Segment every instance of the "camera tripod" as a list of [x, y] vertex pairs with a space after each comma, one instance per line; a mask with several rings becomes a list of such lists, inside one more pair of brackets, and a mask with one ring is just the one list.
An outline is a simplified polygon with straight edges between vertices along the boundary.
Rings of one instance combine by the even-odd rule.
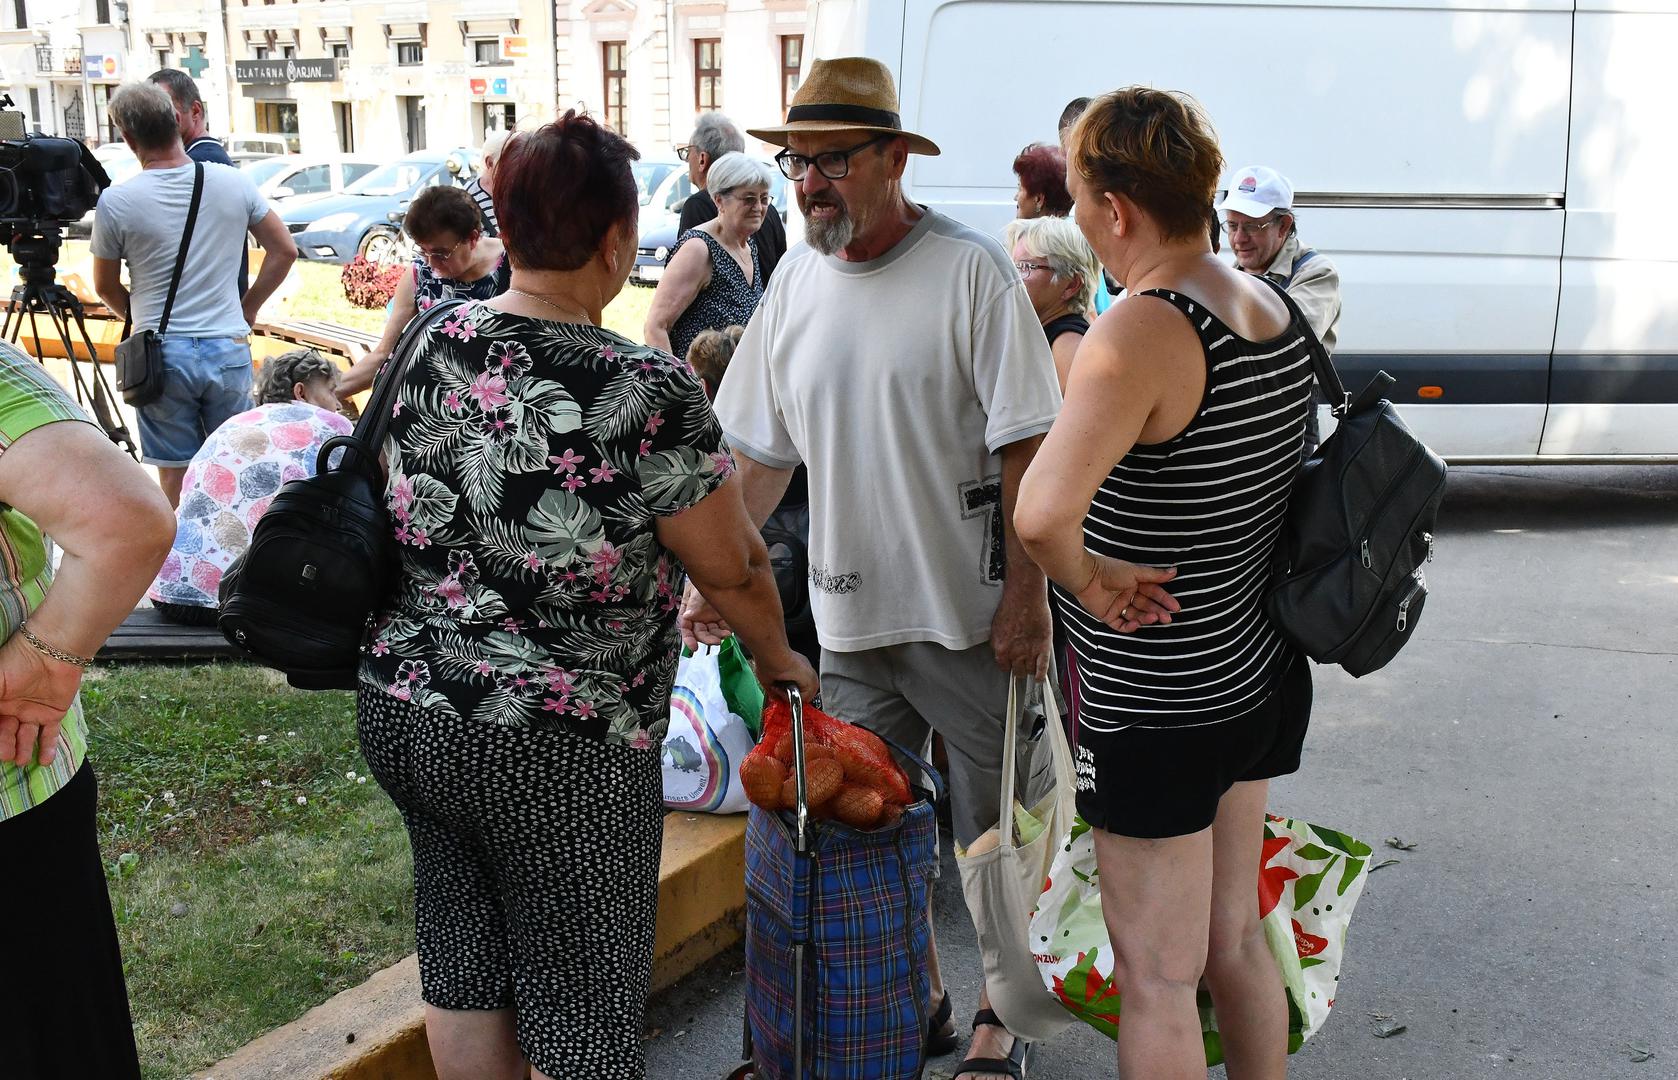
[[[26, 315], [35, 345], [35, 359], [46, 364], [36, 317], [46, 314], [64, 346], [65, 358], [73, 380], [76, 401], [89, 410], [105, 434], [132, 457], [139, 458], [135, 441], [123, 422], [116, 400], [98, 361], [98, 356], [86, 326], [84, 306], [80, 298], [56, 281], [56, 265], [63, 236], [56, 226], [33, 225], [13, 230], [8, 246], [23, 283], [14, 287], [0, 336], [18, 345]], [[84, 374], [81, 366], [84, 362], [90, 366], [91, 378]], [[77, 355], [78, 346], [84, 350], [86, 355]]]

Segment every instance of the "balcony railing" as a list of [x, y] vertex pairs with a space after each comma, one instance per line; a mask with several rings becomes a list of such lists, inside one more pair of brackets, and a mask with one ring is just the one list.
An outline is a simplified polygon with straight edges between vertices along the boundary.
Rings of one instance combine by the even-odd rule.
[[40, 73], [75, 75], [82, 74], [82, 52], [80, 48], [68, 47], [57, 48], [46, 45], [35, 45], [36, 68]]

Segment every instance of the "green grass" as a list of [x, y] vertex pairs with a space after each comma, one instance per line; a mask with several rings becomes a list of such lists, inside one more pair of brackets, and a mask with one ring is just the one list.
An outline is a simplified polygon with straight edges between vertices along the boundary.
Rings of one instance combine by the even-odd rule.
[[351, 694], [292, 691], [271, 671], [236, 664], [186, 667], [126, 665], [104, 669], [84, 687], [83, 698], [92, 726], [92, 758], [100, 779], [100, 832], [146, 1078], [173, 1079], [200, 1069], [412, 951], [413, 921], [409, 849], [395, 810], [370, 777], [357, 751]]

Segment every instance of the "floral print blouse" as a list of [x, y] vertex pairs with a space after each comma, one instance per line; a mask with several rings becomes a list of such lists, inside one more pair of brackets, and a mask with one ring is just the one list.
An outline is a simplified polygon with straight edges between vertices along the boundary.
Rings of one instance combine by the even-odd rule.
[[680, 647], [675, 625], [684, 569], [654, 534], [654, 521], [696, 505], [729, 477], [735, 466], [699, 380], [684, 362], [600, 328], [509, 314], [472, 302], [430, 329], [403, 376], [387, 440], [387, 502], [401, 555], [400, 581], [366, 648], [361, 677], [364, 687], [482, 723], [573, 730], [588, 736], [653, 750], [660, 746]]

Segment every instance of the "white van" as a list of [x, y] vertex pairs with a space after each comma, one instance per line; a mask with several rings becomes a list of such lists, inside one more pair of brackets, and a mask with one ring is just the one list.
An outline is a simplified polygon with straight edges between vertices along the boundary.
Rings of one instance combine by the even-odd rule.
[[938, 141], [943, 157], [912, 157], [908, 183], [915, 197], [991, 232], [1011, 215], [1012, 157], [1029, 141], [1055, 141], [1057, 116], [1068, 100], [1134, 83], [1183, 90], [1200, 99], [1218, 129], [1229, 164], [1271, 164], [1295, 182], [1302, 239], [1336, 260], [1345, 301], [1335, 362], [1355, 393], [1379, 367], [1400, 380], [1392, 395], [1420, 436], [1452, 461], [1678, 460], [1678, 235], [1663, 226], [1678, 218], [1678, 145], [1667, 115], [1678, 94], [1678, 0], [1376, 0], [1355, 6], [1321, 0], [1222, 0], [1218, 3], [1133, 0], [829, 0], [817, 20], [817, 55], [865, 54], [885, 59], [897, 75], [905, 125]]

